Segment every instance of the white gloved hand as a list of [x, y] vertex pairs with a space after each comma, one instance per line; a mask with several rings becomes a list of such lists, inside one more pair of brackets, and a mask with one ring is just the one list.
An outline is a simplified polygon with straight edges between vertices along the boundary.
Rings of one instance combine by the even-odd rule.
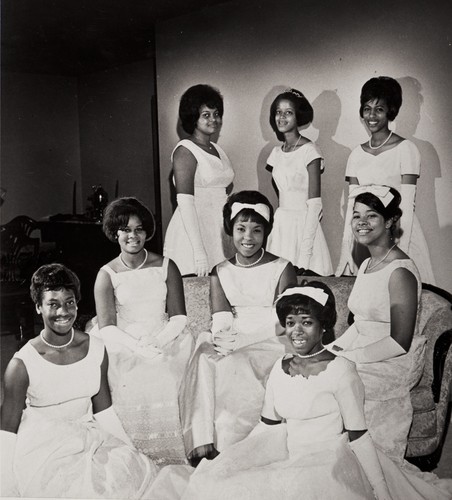
[[346, 358], [356, 363], [372, 363], [394, 358], [401, 355], [406, 354], [407, 351], [397, 342], [390, 336], [387, 337], [366, 346], [348, 351], [344, 350], [339, 352], [333, 351], [338, 355]]
[[344, 229], [339, 262], [335, 274], [337, 276], [343, 275], [347, 268], [349, 269], [349, 274], [356, 274], [357, 267], [353, 260], [352, 251], [353, 253], [354, 238], [351, 224], [355, 199], [352, 192], [360, 185], [354, 184], [349, 184], [349, 193], [347, 206], [344, 223]]
[[2, 430], [0, 432], [0, 481], [0, 493], [1, 497], [20, 497], [17, 487], [13, 464], [17, 439], [17, 435], [15, 433]]
[[392, 499], [384, 476], [381, 467], [375, 447], [369, 433], [367, 432], [359, 438], [349, 443], [350, 447], [356, 456], [362, 467], [373, 490], [377, 500], [390, 500]]
[[185, 327], [187, 323], [187, 315], [175, 315], [170, 318], [168, 322], [160, 333], [159, 333], [154, 340], [157, 347], [162, 348], [177, 338], [181, 334]]
[[232, 330], [233, 322], [233, 315], [231, 311], [221, 311], [212, 314], [212, 325], [211, 329], [212, 335], [212, 341], [215, 350], [218, 354], [223, 355], [229, 354], [234, 350], [237, 334]]
[[300, 265], [298, 267], [309, 269], [310, 262], [313, 252], [314, 242], [319, 224], [322, 217], [322, 201], [320, 197], [308, 199], [306, 203], [307, 207], [307, 211], [304, 226], [300, 251], [301, 255]]
[[131, 440], [126, 433], [119, 418], [114, 409], [112, 405], [106, 409], [100, 412], [93, 414], [95, 419], [103, 430], [119, 439], [132, 448], [135, 448]]
[[202, 241], [198, 217], [194, 201], [194, 196], [192, 195], [180, 193], [182, 194], [177, 194], [177, 203], [180, 210], [182, 220], [187, 234], [191, 243], [194, 257], [195, 271], [198, 276], [208, 276], [210, 270], [209, 268], [208, 257]]
[[126, 331], [122, 330], [115, 325], [109, 325], [104, 327], [99, 330], [99, 334], [102, 339], [107, 347], [111, 350], [115, 351], [115, 344], [119, 344], [126, 347], [132, 351], [135, 351], [137, 344], [137, 339], [130, 335]]
[[410, 245], [414, 216], [415, 205], [416, 185], [414, 184], [401, 184], [401, 202], [400, 207], [403, 211], [400, 221], [402, 232], [398, 245], [401, 250], [408, 254], [409, 250], [409, 243]]

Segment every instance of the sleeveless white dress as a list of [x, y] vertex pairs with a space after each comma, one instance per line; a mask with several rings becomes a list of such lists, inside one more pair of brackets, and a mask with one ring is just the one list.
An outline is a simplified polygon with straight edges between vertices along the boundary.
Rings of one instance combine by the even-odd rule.
[[148, 457], [130, 448], [117, 438], [105, 432], [93, 419], [91, 398], [100, 390], [100, 368], [104, 355], [104, 344], [97, 337], [90, 337], [89, 349], [85, 358], [69, 365], [57, 365], [44, 359], [29, 342], [14, 357], [22, 360], [28, 373], [27, 406], [23, 413], [17, 436], [17, 444], [14, 459], [14, 469], [21, 497], [84, 498], [149, 498], [149, 489], [157, 474], [157, 468]]
[[180, 404], [186, 450], [189, 454], [194, 448], [213, 442], [217, 449], [221, 450], [245, 437], [258, 421], [264, 393], [265, 382], [275, 360], [285, 352], [288, 344], [286, 337], [277, 337], [278, 321], [273, 306], [276, 290], [282, 273], [288, 264], [286, 259], [278, 258], [272, 262], [249, 268], [242, 268], [225, 261], [217, 266], [218, 277], [234, 314], [233, 329], [237, 334], [235, 350], [227, 356], [221, 356], [216, 353], [211, 342], [211, 332], [203, 332], [198, 337], [196, 350], [191, 360], [181, 388]]
[[[267, 243], [267, 250], [272, 253], [287, 258], [294, 266], [301, 267], [301, 246], [307, 210], [308, 190], [309, 181], [307, 167], [313, 160], [320, 159], [322, 173], [324, 169], [323, 158], [318, 146], [310, 141], [294, 151], [284, 152], [281, 146], [274, 147], [266, 163], [273, 167], [272, 175], [279, 191], [279, 206], [275, 212], [273, 228]], [[329, 250], [320, 223], [314, 240], [313, 252], [309, 265], [309, 269], [321, 275], [331, 275], [333, 272]]]
[[[420, 154], [414, 143], [406, 139], [392, 149], [386, 150], [375, 156], [363, 150], [361, 146], [356, 147], [351, 153], [347, 163], [346, 172], [346, 177], [356, 177], [360, 185], [375, 184], [390, 186], [401, 192], [401, 176], [407, 174], [420, 176]], [[414, 214], [411, 238], [407, 252], [410, 258], [415, 262], [423, 282], [434, 284], [435, 280], [433, 273], [428, 246], [416, 214]], [[343, 269], [337, 269], [336, 275], [342, 274]], [[358, 267], [352, 270], [355, 275]]]
[[[269, 376], [262, 413], [264, 417], [284, 423], [270, 426], [260, 434], [252, 435], [225, 450], [212, 461], [203, 460], [190, 478], [181, 500], [278, 500], [362, 500], [375, 498], [372, 489], [356, 457], [349, 446], [344, 428], [352, 430], [365, 430], [366, 426], [363, 410], [364, 389], [353, 363], [338, 357], [329, 363], [326, 370], [317, 375], [306, 378], [301, 375], [292, 377], [283, 370], [281, 359], [276, 362]], [[393, 500], [446, 500], [450, 498], [452, 481], [437, 478], [432, 473], [419, 477], [403, 471], [377, 448], [378, 456]], [[179, 470], [172, 469], [173, 479], [181, 480]], [[182, 471], [186, 482], [186, 471]]]
[[[194, 179], [194, 197], [202, 241], [208, 257], [209, 269], [225, 259], [230, 257], [233, 253], [229, 237], [224, 233], [222, 211], [227, 199], [226, 188], [233, 182], [234, 172], [230, 162], [224, 151], [216, 143], [211, 143], [218, 153], [220, 158], [206, 152], [190, 140], [184, 139], [179, 142], [174, 149], [171, 158], [173, 159], [174, 151], [179, 147], [185, 147], [194, 155], [197, 161], [197, 166]], [[182, 275], [195, 274], [195, 266], [192, 245], [184, 226], [179, 207], [177, 207], [171, 219], [166, 232], [164, 245], [163, 254], [173, 260], [177, 265]]]
[[[125, 346], [109, 345], [108, 337], [105, 341], [110, 360], [108, 377], [112, 393], [113, 403], [127, 433], [138, 449], [153, 459], [157, 464], [180, 463], [186, 462], [179, 415], [178, 398], [179, 389], [193, 346], [193, 340], [190, 334], [183, 332], [176, 340], [164, 347], [163, 353], [149, 360], [132, 352]], [[118, 327], [138, 339], [144, 337], [151, 339], [157, 336], [167, 323], [166, 304], [168, 259], [164, 258], [163, 265], [159, 267], [149, 267], [117, 273], [107, 265], [102, 267], [110, 276], [114, 291]], [[89, 333], [96, 334], [96, 328]]]

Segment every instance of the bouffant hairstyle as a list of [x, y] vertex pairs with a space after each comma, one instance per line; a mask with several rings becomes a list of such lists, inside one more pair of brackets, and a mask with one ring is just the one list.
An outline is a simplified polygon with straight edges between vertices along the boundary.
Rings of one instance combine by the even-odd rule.
[[62, 264], [56, 263], [42, 265], [33, 275], [31, 279], [30, 292], [32, 301], [37, 305], [42, 305], [43, 292], [50, 290], [60, 290], [65, 289], [73, 291], [77, 303], [81, 300], [80, 284], [79, 279], [75, 273]]
[[200, 115], [200, 108], [204, 105], [211, 109], [216, 109], [222, 118], [224, 112], [223, 103], [223, 98], [219, 91], [210, 85], [204, 84], [199, 84], [189, 88], [182, 96], [180, 101], [179, 112], [182, 128], [189, 134], [193, 134]]
[[[226, 234], [232, 237], [234, 224], [237, 220], [246, 221], [251, 221], [263, 225], [265, 238], [264, 243], [264, 247], [267, 238], [271, 231], [273, 226], [273, 208], [266, 196], [265, 196], [259, 192], [250, 190], [248, 191], [242, 191], [234, 194], [229, 197], [223, 209], [223, 223]], [[231, 212], [233, 203], [245, 203], [254, 205], [260, 203], [265, 204], [269, 209], [270, 216], [268, 221], [257, 212], [251, 208], [244, 208], [238, 212], [231, 221]]]
[[395, 223], [402, 215], [402, 210], [400, 209], [401, 197], [400, 193], [394, 188], [390, 187], [389, 190], [393, 197], [386, 207], [384, 205], [378, 196], [370, 192], [365, 192], [360, 194], [356, 196], [355, 203], [361, 203], [371, 208], [381, 215], [382, 215], [385, 221], [392, 219]]
[[312, 106], [303, 94], [299, 91], [295, 89], [288, 89], [276, 97], [272, 103], [270, 109], [270, 125], [280, 141], [284, 141], [284, 136], [281, 132], [280, 133], [276, 124], [276, 112], [278, 105], [281, 100], [287, 100], [291, 102], [294, 107], [296, 116], [297, 126], [302, 126], [312, 122], [314, 114]]
[[117, 240], [117, 234], [118, 230], [127, 227], [130, 216], [135, 216], [140, 220], [145, 231], [147, 241], [153, 237], [156, 227], [154, 216], [146, 206], [135, 197], [122, 197], [111, 202], [107, 207], [104, 213], [103, 224], [103, 231], [109, 240], [113, 242]]
[[[319, 281], [311, 281], [303, 280], [300, 287], [312, 287], [321, 289], [329, 296], [324, 306], [310, 297], [300, 293], [284, 296], [277, 300], [276, 305], [276, 312], [281, 326], [285, 328], [286, 324], [287, 315], [307, 314], [317, 319], [325, 331], [325, 337], [334, 341], [334, 327], [336, 322], [337, 316], [335, 298], [330, 288], [325, 284]], [[287, 289], [293, 288], [297, 285], [287, 287]]]
[[383, 76], [382, 76], [372, 78], [365, 83], [361, 90], [360, 103], [360, 108], [359, 113], [361, 118], [363, 118], [363, 109], [366, 103], [375, 100], [383, 100], [388, 107], [388, 112], [387, 114], [388, 120], [393, 121], [397, 116], [402, 104], [402, 89], [399, 83], [394, 78]]

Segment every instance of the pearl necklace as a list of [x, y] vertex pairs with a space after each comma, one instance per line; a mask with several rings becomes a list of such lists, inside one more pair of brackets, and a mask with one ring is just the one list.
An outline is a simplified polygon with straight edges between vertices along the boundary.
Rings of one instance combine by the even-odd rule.
[[146, 249], [144, 249], [145, 255], [143, 262], [138, 266], [139, 267], [134, 268], [125, 263], [122, 257], [122, 254], [119, 255], [120, 260], [124, 267], [131, 270], [137, 270], [143, 267], [143, 266], [146, 262], [148, 257], [148, 253]]
[[393, 133], [391, 130], [388, 136], [385, 140], [386, 141], [382, 142], [379, 146], [374, 147], [371, 145], [371, 141], [372, 137], [369, 138], [368, 145], [370, 149], [375, 150], [376, 150], [382, 147], [388, 142], [391, 137]]
[[45, 338], [43, 334], [44, 330], [43, 329], [40, 333], [40, 337], [43, 342], [43, 343], [52, 348], [57, 349], [61, 349], [66, 347], [70, 345], [72, 342], [74, 338], [74, 330], [72, 327], [71, 332], [71, 336], [70, 340], [66, 343], [62, 345], [54, 345], [48, 342]]
[[372, 260], [372, 257], [370, 260], [367, 266], [366, 271], [369, 271], [373, 269], [384, 261], [389, 255], [396, 245], [395, 243], [388, 251], [383, 258], [376, 262], [375, 264], [371, 265], [370, 264]]
[[235, 259], [236, 257], [236, 264], [240, 267], [246, 268], [254, 266], [258, 264], [262, 259], [264, 257], [265, 251], [262, 247], [261, 250], [261, 256], [254, 262], [250, 264], [242, 264], [239, 260], [238, 255], [240, 254], [236, 253]]
[[301, 138], [301, 135], [300, 135], [297, 140], [295, 144], [291, 146], [290, 145], [290, 149], [288, 149], [287, 141], [284, 142], [284, 152], [294, 151], [298, 145]]
[[318, 355], [326, 350], [326, 347], [324, 346], [322, 346], [322, 349], [312, 354], [304, 355], [300, 355], [302, 354], [295, 353], [295, 357], [296, 356], [300, 358], [305, 359], [313, 357]]

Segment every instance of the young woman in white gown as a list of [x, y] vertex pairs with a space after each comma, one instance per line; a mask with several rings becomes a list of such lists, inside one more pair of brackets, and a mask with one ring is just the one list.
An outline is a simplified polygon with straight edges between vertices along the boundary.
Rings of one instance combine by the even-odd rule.
[[31, 340], [14, 355], [6, 370], [4, 380], [5, 387], [3, 404], [1, 410], [1, 496], [69, 498], [150, 498], [150, 489], [158, 470], [152, 461], [135, 449], [126, 434], [113, 408], [107, 379], [108, 357], [101, 340], [73, 328], [77, 313], [77, 303], [80, 298], [80, 285], [77, 276], [61, 264], [51, 264], [40, 267], [32, 277], [31, 296], [44, 323], [44, 328], [39, 336]]
[[230, 244], [222, 229], [222, 209], [227, 197], [227, 189], [232, 183], [234, 176], [230, 161], [219, 145], [210, 141], [219, 134], [222, 125], [223, 109], [223, 100], [221, 94], [209, 85], [200, 84], [189, 88], [181, 98], [179, 112], [182, 128], [191, 136], [178, 142], [172, 153], [173, 175], [177, 196], [177, 207], [166, 231], [163, 254], [173, 260], [177, 265], [182, 275], [194, 274], [198, 276], [207, 276], [213, 267], [231, 254]]
[[317, 145], [299, 133], [298, 128], [311, 122], [313, 118], [313, 109], [304, 95], [299, 90], [289, 89], [276, 97], [271, 106], [270, 113], [270, 123], [279, 140], [284, 141], [283, 145], [274, 147], [267, 161], [267, 169], [271, 171], [279, 193], [279, 207], [275, 213], [274, 227], [267, 244], [268, 251], [286, 258], [296, 267], [313, 271], [321, 275], [331, 275], [333, 271], [329, 251], [320, 223], [322, 217], [321, 176], [324, 169], [323, 157]]
[[219, 451], [246, 436], [258, 420], [266, 379], [275, 359], [286, 351], [285, 337], [276, 337], [276, 326], [277, 320], [273, 307], [274, 299], [288, 284], [296, 283], [296, 275], [292, 264], [285, 259], [265, 251], [265, 241], [272, 228], [273, 210], [266, 197], [255, 191], [243, 191], [230, 196], [224, 208], [224, 222], [226, 233], [232, 236], [237, 255], [216, 266], [212, 272], [211, 287], [212, 329], [198, 335], [196, 348], [183, 382], [180, 398], [180, 403], [186, 449], [189, 458], [195, 463], [205, 456], [212, 458]]
[[[275, 309], [295, 352], [276, 361], [268, 379], [260, 422], [247, 438], [225, 450], [212, 461], [204, 460], [190, 477], [187, 488], [181, 498], [185, 500], [249, 500], [253, 499], [316, 500], [359, 500], [376, 498], [380, 500], [445, 500], [450, 498], [452, 480], [440, 480], [433, 475], [429, 475], [430, 482], [402, 470], [375, 446], [368, 432], [363, 410], [364, 388], [353, 363], [326, 350], [322, 343], [322, 336], [333, 329], [336, 318], [334, 297], [327, 286], [319, 282], [310, 282], [298, 287], [288, 288], [278, 299]], [[178, 477], [178, 472], [173, 470], [173, 478]]]
[[404, 459], [413, 412], [410, 391], [418, 382], [422, 374], [424, 359], [425, 339], [419, 330], [419, 304], [421, 293], [421, 280], [415, 264], [396, 243], [393, 232], [401, 213], [400, 207], [400, 194], [393, 188], [382, 186], [360, 186], [354, 190], [351, 196], [352, 216], [352, 231], [357, 241], [369, 250], [370, 257], [362, 263], [348, 302], [348, 307], [354, 315], [354, 324], [331, 345], [334, 352], [355, 362], [359, 374], [364, 384], [366, 397], [364, 406], [367, 424], [372, 438], [385, 452], [392, 459], [402, 467], [413, 468]]
[[[351, 195], [358, 185], [388, 185], [399, 191], [402, 197], [401, 208], [404, 216], [400, 219], [401, 236], [397, 239], [398, 247], [413, 260], [419, 271], [422, 281], [431, 284], [435, 282], [427, 243], [415, 212], [415, 200], [417, 181], [420, 175], [420, 154], [414, 143], [392, 132], [388, 123], [396, 118], [402, 103], [402, 89], [397, 81], [389, 77], [374, 77], [364, 84], [361, 92], [359, 113], [370, 134], [369, 140], [355, 148], [349, 156], [346, 171], [346, 179], [349, 183], [349, 191]], [[335, 275], [355, 275], [362, 261], [369, 256], [368, 251], [354, 239], [350, 227], [353, 209], [349, 202], [345, 216], [344, 233], [340, 259]]]
[[104, 232], [110, 240], [119, 242], [120, 255], [100, 269], [94, 286], [97, 316], [97, 324], [91, 332], [104, 340], [110, 357], [109, 377], [114, 405], [126, 431], [137, 447], [160, 464], [185, 462], [185, 455], [179, 415], [178, 394], [181, 381], [193, 347], [192, 336], [185, 332], [186, 314], [182, 280], [177, 266], [168, 258], [149, 252], [145, 248], [145, 242], [153, 236], [155, 228], [153, 216], [147, 208], [135, 198], [126, 197], [113, 201], [106, 209], [103, 222]]

